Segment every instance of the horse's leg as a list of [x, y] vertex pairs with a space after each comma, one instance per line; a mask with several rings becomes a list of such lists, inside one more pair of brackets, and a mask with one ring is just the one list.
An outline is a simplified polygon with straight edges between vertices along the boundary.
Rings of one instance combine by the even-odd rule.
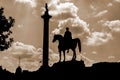
[[75, 49], [72, 49], [73, 53], [73, 55], [72, 60], [76, 60], [76, 53]]
[[61, 62], [61, 51], [59, 51], [59, 59], [60, 57], [59, 62]]
[[73, 54], [72, 61], [74, 58], [74, 50], [72, 48]]
[[64, 58], [64, 63], [65, 61], [65, 49], [63, 52]]
[[76, 61], [76, 51], [74, 49], [74, 58]]

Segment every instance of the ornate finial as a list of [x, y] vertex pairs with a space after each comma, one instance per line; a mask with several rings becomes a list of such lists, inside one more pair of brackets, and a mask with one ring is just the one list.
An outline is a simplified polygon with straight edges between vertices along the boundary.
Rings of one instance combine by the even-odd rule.
[[46, 2], [45, 7], [46, 11], [48, 11], [48, 6]]
[[49, 15], [48, 14], [48, 6], [46, 2], [45, 6], [45, 10], [46, 8], [45, 14]]

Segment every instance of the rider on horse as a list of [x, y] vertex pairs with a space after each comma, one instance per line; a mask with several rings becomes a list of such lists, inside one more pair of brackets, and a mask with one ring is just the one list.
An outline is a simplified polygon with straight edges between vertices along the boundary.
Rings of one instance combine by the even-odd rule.
[[64, 60], [65, 62], [65, 51], [67, 50], [68, 53], [70, 48], [73, 52], [73, 55], [72, 60], [76, 60], [76, 47], [78, 46], [79, 51], [81, 54], [81, 42], [79, 38], [76, 38], [72, 39], [72, 35], [71, 32], [70, 32], [68, 27], [67, 26], [66, 31], [63, 38], [62, 34], [61, 36], [60, 34], [54, 35], [54, 37], [52, 41], [53, 42], [57, 41], [57, 39], [59, 43], [58, 46], [59, 57], [60, 57], [59, 61], [61, 61], [61, 55], [63, 51]]
[[66, 27], [66, 31], [64, 35], [64, 43], [65, 49], [66, 47], [68, 51], [67, 51], [68, 53], [71, 45], [72, 40], [72, 36], [71, 32], [70, 32], [68, 27]]

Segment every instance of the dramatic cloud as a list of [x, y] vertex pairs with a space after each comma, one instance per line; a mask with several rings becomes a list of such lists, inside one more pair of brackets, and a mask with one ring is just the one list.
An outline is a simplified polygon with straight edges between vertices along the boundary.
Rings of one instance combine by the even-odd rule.
[[107, 42], [111, 39], [112, 39], [112, 35], [110, 33], [104, 32], [94, 32], [90, 34], [92, 35], [88, 37], [87, 38], [87, 45], [93, 46], [97, 46]]
[[[74, 3], [67, 2], [63, 3], [59, 3], [61, 2], [59, 1], [58, 0], [54, 1], [56, 0], [52, 1], [54, 0], [52, 0], [50, 4], [48, 5], [54, 9], [49, 12], [49, 13], [54, 16], [56, 16], [64, 14], [68, 14], [72, 17], [76, 17], [77, 15], [76, 14], [78, 10], [78, 9], [74, 4]], [[58, 1], [57, 3], [56, 1]], [[70, 15], [70, 13], [71, 13], [71, 14]]]
[[80, 18], [77, 14], [78, 13], [78, 9], [76, 5], [75, 7], [75, 4], [71, 2], [65, 2], [63, 3], [59, 1], [61, 0], [52, 0], [49, 5], [50, 9], [51, 7], [50, 14], [54, 16], [55, 19], [53, 20], [58, 21], [58, 27], [55, 29], [54, 30], [52, 33], [57, 34], [59, 34], [61, 30], [65, 27], [69, 26], [70, 27], [80, 27], [78, 28], [83, 29], [80, 31], [89, 33], [90, 32], [88, 27], [90, 26], [83, 20], [81, 19]]
[[111, 31], [118, 32], [120, 32], [120, 20], [115, 20], [111, 21], [107, 21], [102, 25], [108, 27]]
[[14, 0], [17, 2], [24, 3], [25, 4], [26, 3], [31, 5], [31, 7], [36, 7], [37, 5], [36, 0]]
[[12, 53], [13, 55], [14, 56], [18, 58], [18, 57], [23, 58], [31, 57], [35, 52], [36, 51], [37, 51], [35, 47], [31, 45], [26, 45], [20, 42], [15, 42], [9, 50], [9, 53]]
[[[88, 24], [79, 18], [79, 17], [76, 17], [76, 18], [69, 18], [65, 20], [61, 20], [61, 21], [59, 21], [59, 25], [58, 25], [58, 28], [55, 29], [55, 30], [53, 31], [53, 33], [58, 34], [60, 32], [60, 30], [62, 30], [66, 26], [66, 27], [68, 26], [71, 27], [72, 30], [75, 30], [73, 28], [77, 28], [78, 31], [77, 31], [77, 33], [82, 33], [82, 32], [85, 32], [85, 33], [90, 33], [90, 31], [88, 27], [90, 26]], [[76, 31], [75, 32], [76, 32]]]
[[107, 11], [109, 10], [105, 10], [101, 11], [94, 16], [96, 17], [100, 17], [109, 12]]
[[39, 63], [42, 59], [42, 50], [41, 48], [37, 49], [33, 46], [31, 45], [27, 45], [21, 42], [14, 42], [11, 47], [7, 50], [2, 52], [0, 52], [0, 65], [1, 65], [8, 70], [12, 72], [15, 72], [16, 67], [18, 67], [19, 58], [20, 56], [20, 63], [21, 61], [20, 66], [21, 66], [23, 70], [28, 70], [33, 71], [38, 69], [41, 65], [41, 63]]

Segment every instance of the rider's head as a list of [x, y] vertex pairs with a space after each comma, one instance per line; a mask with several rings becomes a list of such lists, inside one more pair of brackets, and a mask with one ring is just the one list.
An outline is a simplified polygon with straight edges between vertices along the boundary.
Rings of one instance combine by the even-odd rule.
[[70, 28], [66, 27], [66, 31], [69, 31], [69, 29]]

